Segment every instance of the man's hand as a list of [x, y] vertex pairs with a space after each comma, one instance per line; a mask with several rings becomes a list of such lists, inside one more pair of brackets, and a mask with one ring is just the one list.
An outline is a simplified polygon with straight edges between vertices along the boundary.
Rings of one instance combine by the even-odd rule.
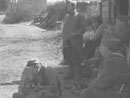
[[79, 33], [71, 33], [70, 37], [74, 37], [80, 35]]
[[35, 86], [34, 89], [36, 91], [38, 91], [42, 89], [38, 86]]
[[35, 91], [38, 91], [43, 89], [45, 88], [41, 85], [36, 86], [34, 87]]
[[86, 66], [88, 66], [92, 64], [95, 64], [98, 60], [100, 58], [95, 58], [97, 57], [86, 60], [83, 61], [84, 66], [88, 65]]

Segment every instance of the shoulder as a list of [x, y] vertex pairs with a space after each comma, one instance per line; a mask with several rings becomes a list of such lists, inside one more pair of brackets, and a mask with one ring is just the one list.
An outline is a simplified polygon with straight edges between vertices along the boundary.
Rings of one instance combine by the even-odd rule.
[[23, 74], [27, 75], [27, 74], [32, 72], [32, 69], [28, 67], [25, 67], [22, 73]]
[[77, 18], [81, 19], [85, 19], [85, 16], [79, 13], [75, 13], [75, 16], [77, 16]]
[[124, 58], [120, 56], [110, 55], [112, 56], [110, 56], [106, 59], [105, 60], [106, 63], [118, 63], [116, 64], [121, 63], [125, 63], [126, 62]]
[[63, 21], [66, 22], [69, 18], [69, 14], [65, 15], [65, 16]]
[[49, 84], [53, 85], [57, 85], [57, 81], [58, 77], [57, 79], [58, 75], [57, 74], [52, 67], [47, 67], [46, 70], [46, 75], [48, 79]]
[[33, 80], [33, 73], [31, 68], [27, 67], [25, 68], [24, 69], [22, 73], [21, 80], [27, 80], [25, 79]]
[[50, 74], [55, 75], [56, 73], [52, 67], [48, 66], [47, 68], [46, 66], [46, 74]]
[[113, 69], [120, 70], [127, 70], [128, 68], [127, 62], [125, 58], [124, 58], [120, 56], [112, 55], [109, 57], [105, 60], [104, 59], [104, 63], [103, 61], [105, 67], [113, 70]]
[[71, 15], [67, 14], [65, 15], [65, 19], [69, 18], [69, 16]]

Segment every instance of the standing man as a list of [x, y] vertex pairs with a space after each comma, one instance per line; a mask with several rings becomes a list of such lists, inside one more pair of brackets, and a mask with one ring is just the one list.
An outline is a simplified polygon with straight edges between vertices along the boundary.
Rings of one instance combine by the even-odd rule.
[[65, 49], [64, 53], [65, 61], [66, 59], [69, 66], [69, 74], [67, 78], [68, 79], [70, 79], [75, 78], [73, 79], [78, 80], [80, 79], [81, 67], [82, 56], [83, 42], [83, 35], [85, 32], [85, 20], [84, 16], [83, 16], [75, 11], [76, 6], [75, 3], [71, 2], [68, 2], [67, 5], [67, 10], [68, 14], [65, 18], [63, 29], [62, 34], [63, 32], [63, 49]]

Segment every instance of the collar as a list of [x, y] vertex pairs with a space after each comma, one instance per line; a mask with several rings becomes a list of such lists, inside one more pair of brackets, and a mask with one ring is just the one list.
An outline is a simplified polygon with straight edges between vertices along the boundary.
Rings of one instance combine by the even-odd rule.
[[75, 15], [75, 10], [68, 13], [71, 15]]
[[120, 53], [112, 53], [112, 54], [120, 56], [124, 58], [126, 57], [122, 54]]

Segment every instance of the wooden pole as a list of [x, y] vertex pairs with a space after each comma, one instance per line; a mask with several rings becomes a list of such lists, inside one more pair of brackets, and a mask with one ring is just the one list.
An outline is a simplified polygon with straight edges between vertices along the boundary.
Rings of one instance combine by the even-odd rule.
[[102, 10], [102, 0], [100, 3], [100, 16], [103, 22]]
[[111, 23], [111, 0], [109, 0], [108, 3], [108, 13], [109, 23]]

